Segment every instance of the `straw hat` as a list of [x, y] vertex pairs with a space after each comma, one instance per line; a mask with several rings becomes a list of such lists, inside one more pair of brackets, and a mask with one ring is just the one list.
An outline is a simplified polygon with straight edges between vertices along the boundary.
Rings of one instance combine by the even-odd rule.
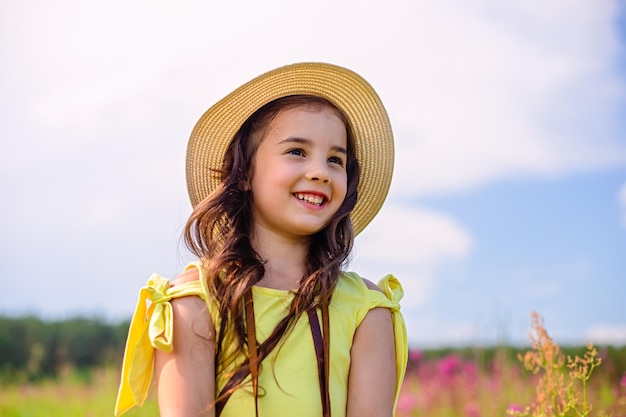
[[329, 101], [344, 113], [353, 133], [357, 157], [361, 168], [361, 175], [356, 206], [350, 215], [356, 235], [362, 231], [379, 211], [387, 195], [392, 177], [394, 158], [393, 134], [388, 116], [380, 99], [368, 82], [351, 70], [326, 63], [299, 63], [278, 68], [261, 75], [238, 88], [207, 110], [201, 117], [193, 129], [188, 143], [186, 167], [188, 190], [191, 202], [194, 207], [216, 189], [219, 183], [212, 170], [221, 166], [228, 144], [243, 123], [258, 109], [269, 102], [282, 97], [301, 94], [319, 96]]

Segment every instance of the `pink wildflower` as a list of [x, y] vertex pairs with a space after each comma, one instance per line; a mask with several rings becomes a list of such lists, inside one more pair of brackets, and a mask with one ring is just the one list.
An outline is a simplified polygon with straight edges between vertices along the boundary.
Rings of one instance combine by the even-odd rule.
[[478, 371], [476, 365], [472, 362], [465, 362], [462, 367], [462, 371], [468, 381], [472, 382], [476, 380], [478, 373]]
[[398, 400], [397, 409], [397, 410], [401, 412], [410, 412], [416, 407], [417, 403], [416, 399], [411, 395], [409, 394], [404, 394], [403, 395], [402, 394]]
[[507, 408], [507, 411], [510, 412], [522, 412], [523, 410], [521, 406], [515, 403], [511, 403]]
[[480, 417], [480, 411], [477, 405], [475, 404], [470, 403], [465, 406], [463, 411], [463, 415], [466, 417]]
[[462, 364], [461, 358], [458, 356], [453, 354], [445, 357], [439, 360], [437, 364], [437, 369], [440, 375], [444, 377], [451, 377], [460, 372]]
[[418, 350], [411, 350], [409, 353], [409, 357], [410, 361], [415, 362], [419, 362], [422, 358], [422, 352]]

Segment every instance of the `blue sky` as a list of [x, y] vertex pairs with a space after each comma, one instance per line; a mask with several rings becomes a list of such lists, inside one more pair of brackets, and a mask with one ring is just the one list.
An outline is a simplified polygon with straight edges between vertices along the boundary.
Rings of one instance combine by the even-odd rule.
[[153, 271], [172, 277], [190, 260], [179, 241], [180, 229], [190, 211], [184, 180], [185, 145], [191, 129], [204, 110], [245, 81], [276, 66], [302, 61], [327, 61], [359, 71], [375, 88], [388, 109], [396, 139], [396, 166], [390, 195], [381, 213], [358, 238], [350, 268], [373, 281], [390, 272], [400, 277], [406, 293], [402, 303], [412, 346], [434, 346], [526, 341], [532, 309], [543, 315], [549, 331], [561, 343], [626, 343], [626, 279], [626, 7], [623, 1], [602, 0], [552, 1], [529, 0], [405, 1], [319, 1], [299, 10], [285, 0], [227, 2], [219, 5], [201, 2], [110, 1], [102, 4], [66, 0], [55, 2], [3, 2], [0, 8], [0, 193], [3, 197], [0, 207], [0, 314], [34, 313], [51, 319], [79, 314], [126, 320], [132, 312], [138, 290]]
[[591, 327], [598, 321], [617, 326], [624, 322], [624, 283], [626, 235], [620, 227], [620, 211], [614, 191], [623, 183], [625, 173], [622, 168], [595, 174], [580, 175], [550, 180], [511, 181], [492, 185], [464, 196], [425, 199], [422, 204], [434, 210], [446, 213], [464, 225], [474, 238], [475, 249], [463, 264], [441, 274], [436, 299], [445, 302], [431, 304], [441, 317], [452, 320], [460, 315], [482, 321], [480, 331], [492, 337], [523, 338], [527, 320], [520, 312], [535, 310], [546, 316], [551, 332], [565, 341], [577, 342], [581, 329]]

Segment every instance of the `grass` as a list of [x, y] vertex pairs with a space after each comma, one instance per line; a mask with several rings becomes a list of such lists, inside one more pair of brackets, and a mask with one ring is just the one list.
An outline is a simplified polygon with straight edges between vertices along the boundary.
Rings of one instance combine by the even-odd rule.
[[[93, 370], [88, 372], [66, 372], [61, 376], [55, 379], [44, 380], [36, 383], [6, 384], [0, 391], [0, 417], [90, 417], [113, 416], [113, 411], [119, 378], [119, 371], [113, 368]], [[130, 417], [153, 417], [159, 415], [153, 393], [143, 407], [133, 409], [124, 415]]]
[[[626, 348], [609, 350], [592, 347], [574, 349], [566, 354], [552, 341], [538, 316], [532, 316], [533, 331], [530, 349], [521, 353], [509, 347], [486, 349], [464, 349], [421, 352], [411, 351], [407, 374], [398, 406], [397, 417], [427, 416], [432, 417], [510, 417], [514, 416], [537, 417], [626, 417]], [[0, 417], [112, 417], [120, 371], [114, 367], [87, 371], [65, 370], [59, 377], [32, 383], [4, 383], [0, 392]], [[143, 407], [133, 409], [123, 416], [128, 417], [158, 416], [158, 410], [153, 391]]]

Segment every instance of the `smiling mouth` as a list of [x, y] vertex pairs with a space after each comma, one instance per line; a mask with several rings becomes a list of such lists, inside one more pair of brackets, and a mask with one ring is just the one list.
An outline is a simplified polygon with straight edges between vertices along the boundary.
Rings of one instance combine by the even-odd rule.
[[323, 196], [317, 195], [299, 193], [295, 193], [294, 196], [300, 200], [317, 206], [321, 206], [324, 203], [325, 199]]

